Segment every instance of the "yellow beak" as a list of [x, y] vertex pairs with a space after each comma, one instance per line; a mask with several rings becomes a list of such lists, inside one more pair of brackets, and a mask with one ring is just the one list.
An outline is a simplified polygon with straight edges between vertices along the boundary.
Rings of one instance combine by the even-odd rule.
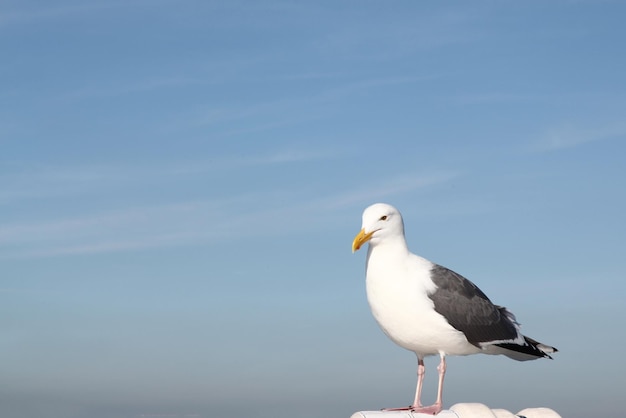
[[364, 229], [362, 229], [356, 236], [353, 241], [352, 246], [352, 251], [353, 253], [361, 248], [361, 246], [370, 240], [372, 236], [375, 231], [370, 232], [366, 234]]

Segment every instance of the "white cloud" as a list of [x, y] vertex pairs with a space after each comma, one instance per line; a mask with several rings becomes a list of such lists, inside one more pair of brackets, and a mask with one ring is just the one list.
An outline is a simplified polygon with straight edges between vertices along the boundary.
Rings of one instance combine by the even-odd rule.
[[[256, 199], [250, 195], [232, 199], [193, 201], [162, 205], [144, 206], [65, 218], [0, 225], [0, 248], [4, 247], [1, 258], [27, 258], [59, 255], [101, 253], [181, 245], [212, 237], [227, 235], [229, 229], [240, 215], [231, 209], [248, 205]], [[213, 219], [223, 219], [218, 224]], [[224, 217], [224, 213], [229, 213], [229, 218]]]
[[[406, 194], [410, 191], [443, 183], [457, 175], [453, 173], [440, 172], [427, 175], [406, 175], [389, 178], [363, 188], [311, 198], [298, 190], [277, 192], [258, 192], [220, 199], [188, 201], [162, 205], [142, 206], [71, 217], [0, 225], [0, 246], [3, 259], [48, 257], [55, 256], [106, 253], [185, 245], [206, 244], [223, 240], [236, 240], [251, 236], [294, 234], [320, 227], [326, 217], [312, 216], [323, 211], [336, 211], [356, 205], [363, 205], [395, 195]], [[308, 155], [279, 155], [264, 162], [291, 161]]]
[[200, 78], [175, 76], [169, 77], [155, 77], [132, 81], [110, 83], [106, 85], [101, 84], [82, 87], [61, 96], [61, 100], [79, 100], [95, 98], [110, 98], [129, 94], [150, 92], [161, 89], [178, 89], [182, 87], [211, 84], [212, 82]]
[[247, 167], [266, 166], [318, 160], [336, 159], [342, 155], [337, 150], [313, 149], [292, 147], [268, 151], [262, 154], [224, 155], [208, 159], [175, 161], [164, 164], [158, 162], [139, 164], [85, 164], [69, 166], [34, 164], [6, 164], [4, 172], [0, 172], [0, 205], [12, 204], [20, 201], [86, 194], [101, 193], [104, 189], [119, 190], [128, 186], [149, 182], [153, 184], [161, 179], [170, 178], [174, 176], [190, 176], [202, 173], [213, 173], [220, 176], [233, 170]]
[[468, 94], [455, 96], [450, 99], [453, 103], [461, 106], [472, 105], [484, 105], [531, 102], [535, 102], [545, 100], [544, 97], [534, 95], [499, 92], [493, 92], [489, 93]]
[[0, 25], [28, 23], [44, 20], [57, 19], [84, 13], [89, 13], [110, 7], [110, 2], [96, 2], [82, 3], [74, 4], [66, 4], [56, 5], [52, 7], [43, 7], [40, 5], [29, 9], [25, 8], [14, 10], [6, 10], [0, 13]]
[[405, 194], [411, 191], [444, 183], [458, 176], [458, 173], [441, 171], [428, 174], [407, 174], [400, 176], [388, 178], [361, 188], [344, 193], [338, 194], [321, 200], [321, 206], [331, 208], [337, 208], [355, 204], [367, 204], [383, 200], [390, 196], [401, 194]]
[[536, 151], [543, 152], [559, 150], [580, 146], [588, 143], [619, 138], [623, 139], [626, 138], [626, 127], [622, 124], [607, 124], [609, 125], [591, 128], [582, 128], [571, 125], [565, 125], [553, 128], [544, 133], [535, 144], [533, 148]]

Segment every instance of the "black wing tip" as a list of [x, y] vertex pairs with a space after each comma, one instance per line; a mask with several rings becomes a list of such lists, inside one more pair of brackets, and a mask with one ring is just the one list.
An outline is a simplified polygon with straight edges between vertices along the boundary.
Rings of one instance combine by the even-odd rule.
[[[554, 347], [550, 347], [552, 348], [552, 353], [556, 353], [560, 351], [556, 348]], [[553, 357], [549, 355], [547, 355], [548, 358], [553, 359]]]
[[552, 354], [555, 353], [559, 351], [556, 347], [551, 346], [538, 342], [538, 341], [531, 338], [524, 336], [526, 343], [530, 345], [535, 349], [544, 354], [544, 356], [550, 359], [552, 359], [552, 357], [548, 354]]
[[537, 358], [545, 358], [553, 360], [553, 357], [550, 355], [559, 351], [557, 348], [540, 343], [533, 339], [528, 337], [524, 337], [526, 343], [522, 345], [517, 344], [509, 343], [496, 344], [496, 346], [521, 353], [536, 357]]

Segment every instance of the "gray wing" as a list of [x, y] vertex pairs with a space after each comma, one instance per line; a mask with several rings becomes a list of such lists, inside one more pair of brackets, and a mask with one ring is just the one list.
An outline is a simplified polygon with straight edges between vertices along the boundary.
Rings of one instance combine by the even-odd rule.
[[451, 270], [439, 265], [434, 265], [431, 271], [431, 278], [438, 289], [428, 296], [434, 303], [435, 310], [444, 317], [456, 329], [464, 333], [469, 342], [478, 347], [485, 343], [504, 342], [516, 342], [523, 338], [519, 332], [519, 328], [512, 313], [503, 307], [494, 305], [480, 289], [470, 281]]

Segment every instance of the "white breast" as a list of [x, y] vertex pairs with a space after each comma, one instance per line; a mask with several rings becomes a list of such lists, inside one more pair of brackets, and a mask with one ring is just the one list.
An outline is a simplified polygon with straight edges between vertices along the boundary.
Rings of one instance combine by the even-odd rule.
[[368, 254], [366, 281], [367, 296], [373, 315], [385, 334], [397, 344], [420, 355], [447, 354], [469, 354], [479, 352], [479, 349], [468, 343], [464, 335], [447, 323], [445, 319], [434, 310], [434, 304], [428, 296], [436, 288], [429, 275], [433, 264], [427, 260], [412, 254], [388, 251], [382, 245]]

